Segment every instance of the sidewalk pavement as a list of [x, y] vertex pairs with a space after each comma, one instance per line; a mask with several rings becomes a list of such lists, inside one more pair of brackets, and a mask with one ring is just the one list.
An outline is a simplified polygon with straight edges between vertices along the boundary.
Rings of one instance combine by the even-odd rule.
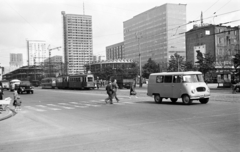
[[0, 121], [2, 121], [11, 117], [15, 115], [16, 113], [14, 110], [9, 107], [7, 107], [6, 110], [0, 110]]

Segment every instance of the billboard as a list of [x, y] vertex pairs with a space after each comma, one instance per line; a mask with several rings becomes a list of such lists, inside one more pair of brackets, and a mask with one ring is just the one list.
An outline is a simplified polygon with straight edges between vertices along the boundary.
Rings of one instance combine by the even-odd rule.
[[195, 65], [199, 64], [199, 60], [200, 61], [205, 57], [206, 51], [206, 45], [201, 45], [197, 46], [194, 46], [194, 65]]

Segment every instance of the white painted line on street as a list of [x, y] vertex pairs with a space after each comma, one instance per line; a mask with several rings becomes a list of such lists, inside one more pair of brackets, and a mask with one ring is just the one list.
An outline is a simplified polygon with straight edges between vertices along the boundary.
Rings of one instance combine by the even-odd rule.
[[23, 106], [26, 108], [37, 111], [41, 112], [46, 111], [46, 110], [35, 108], [31, 106]]
[[53, 106], [66, 109], [73, 109], [75, 108], [68, 107], [57, 105], [52, 104], [48, 104], [46, 105]]
[[39, 105], [35, 105], [42, 108], [46, 108], [52, 110], [60, 110], [62, 109], [47, 107], [49, 106]]

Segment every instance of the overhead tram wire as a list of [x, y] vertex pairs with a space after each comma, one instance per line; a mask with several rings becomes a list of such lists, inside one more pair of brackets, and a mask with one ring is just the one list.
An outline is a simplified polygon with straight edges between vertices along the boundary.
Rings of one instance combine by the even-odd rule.
[[214, 12], [213, 14], [215, 14], [224, 7], [232, 0], [229, 0], [228, 2], [224, 4], [221, 8]]
[[13, 10], [14, 10], [14, 12], [22, 18], [22, 20], [23, 20], [28, 24], [36, 31], [39, 31], [31, 24], [19, 13], [18, 14], [18, 10], [17, 12], [9, 3], [4, 0], [5, 3]]

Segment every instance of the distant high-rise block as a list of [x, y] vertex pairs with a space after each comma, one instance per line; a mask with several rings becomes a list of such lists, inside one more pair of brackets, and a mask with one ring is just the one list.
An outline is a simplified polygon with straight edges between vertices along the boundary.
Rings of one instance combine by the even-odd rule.
[[66, 73], [71, 75], [74, 74], [87, 72], [85, 70], [84, 64], [90, 64], [92, 61], [93, 52], [92, 45], [92, 17], [88, 15], [67, 14], [66, 15], [64, 11], [62, 12], [63, 20], [63, 26], [64, 46], [64, 56]]

